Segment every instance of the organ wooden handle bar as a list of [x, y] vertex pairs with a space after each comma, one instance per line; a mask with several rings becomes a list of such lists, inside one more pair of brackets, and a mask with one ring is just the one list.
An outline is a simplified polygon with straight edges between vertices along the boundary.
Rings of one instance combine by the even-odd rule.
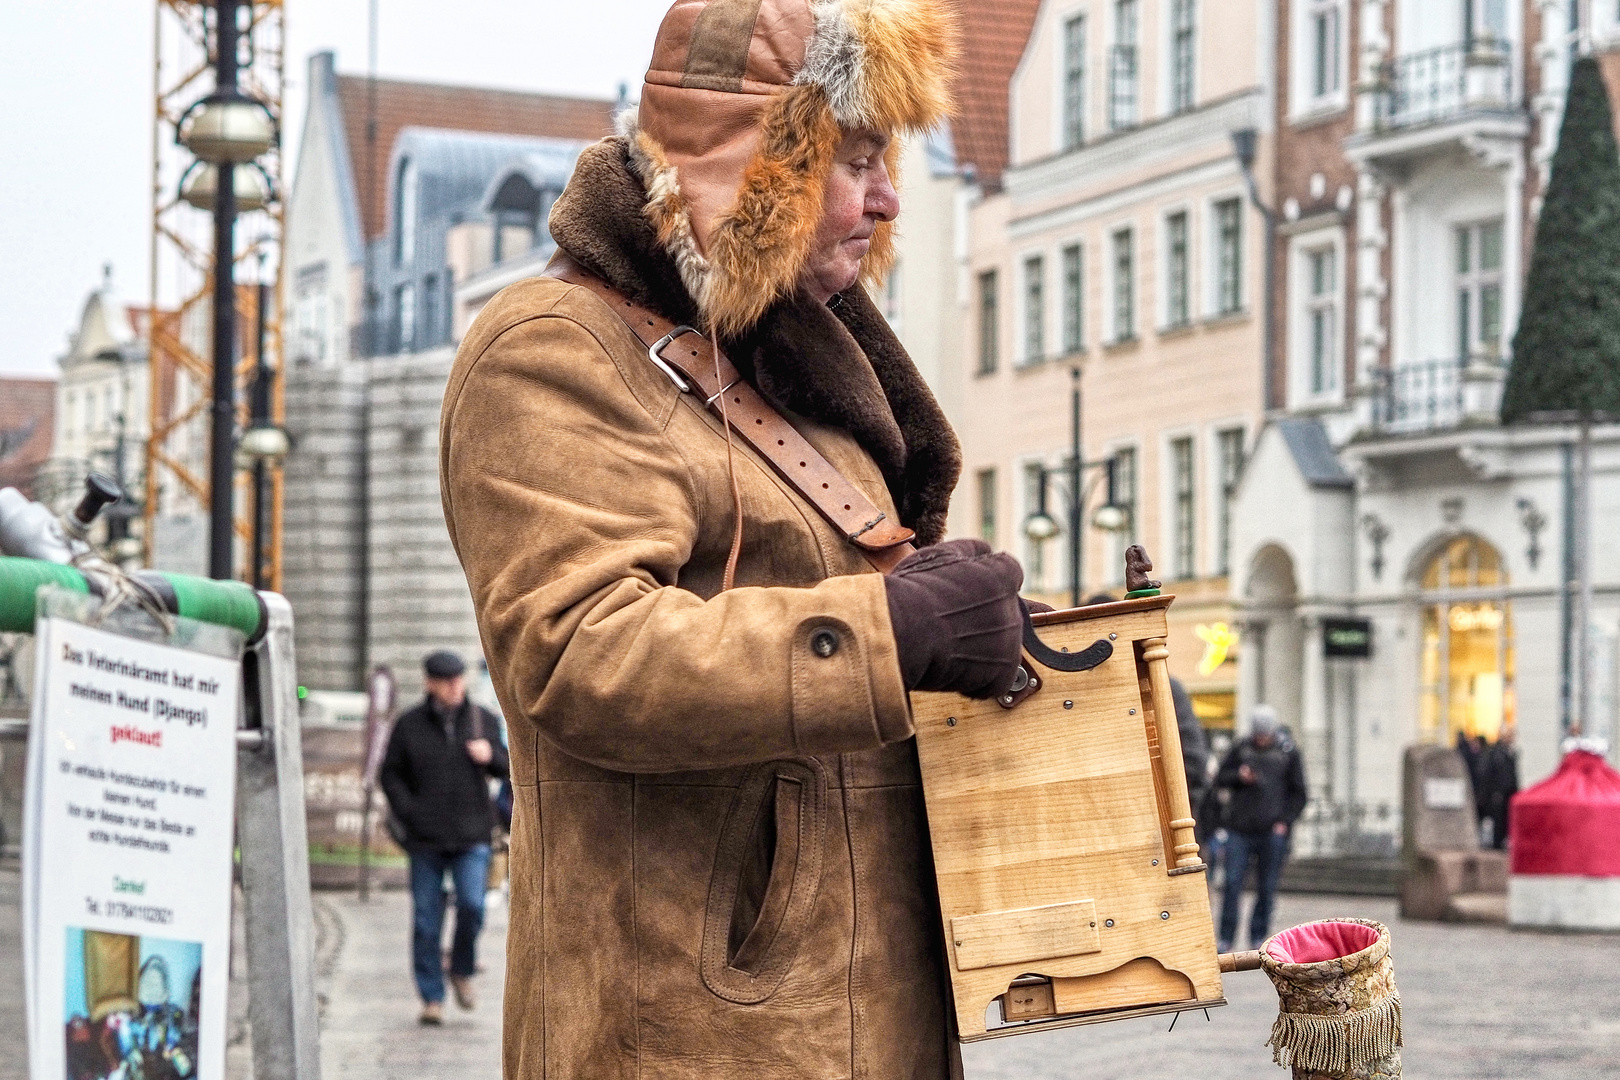
[[1194, 823], [1184, 770], [1174, 765], [1183, 761], [1178, 724], [1173, 709], [1173, 699], [1167, 663], [1168, 649], [1165, 638], [1142, 639], [1142, 657], [1148, 668], [1158, 741], [1161, 749], [1159, 764], [1169, 809], [1173, 867], [1169, 872], [1196, 872], [1206, 869], [1199, 857], [1199, 847], [1194, 834]]
[[1220, 972], [1224, 974], [1239, 971], [1260, 970], [1261, 966], [1261, 955], [1258, 949], [1244, 952], [1219, 954], [1217, 958]]

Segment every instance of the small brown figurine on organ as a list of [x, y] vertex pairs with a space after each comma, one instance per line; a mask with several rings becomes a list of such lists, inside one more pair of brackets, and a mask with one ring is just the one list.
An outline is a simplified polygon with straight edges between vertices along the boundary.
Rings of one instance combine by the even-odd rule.
[[1126, 584], [1127, 596], [1148, 590], [1159, 590], [1163, 584], [1159, 581], [1151, 579], [1146, 575], [1153, 569], [1153, 565], [1142, 545], [1130, 545], [1125, 553], [1126, 569]]

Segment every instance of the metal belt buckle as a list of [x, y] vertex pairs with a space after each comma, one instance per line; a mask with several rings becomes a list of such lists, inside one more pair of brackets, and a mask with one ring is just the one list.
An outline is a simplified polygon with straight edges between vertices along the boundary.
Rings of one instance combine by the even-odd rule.
[[659, 355], [661, 351], [679, 337], [687, 333], [697, 333], [696, 329], [688, 325], [682, 325], [676, 327], [648, 348], [649, 359], [662, 370], [682, 393], [691, 393], [691, 384], [665, 360]]

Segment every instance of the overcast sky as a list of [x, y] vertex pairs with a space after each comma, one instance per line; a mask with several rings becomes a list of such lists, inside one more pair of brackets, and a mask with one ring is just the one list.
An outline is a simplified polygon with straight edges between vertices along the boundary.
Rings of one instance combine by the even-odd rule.
[[[99, 283], [103, 263], [112, 263], [116, 294], [124, 301], [145, 302], [149, 259], [153, 0], [0, 0], [0, 375], [52, 374], [88, 291]], [[658, 22], [667, 0], [379, 0], [379, 74], [387, 77], [612, 97], [623, 80], [637, 94]], [[294, 151], [304, 112], [306, 60], [311, 53], [332, 48], [341, 72], [365, 73], [368, 0], [286, 0], [288, 55], [285, 140]]]

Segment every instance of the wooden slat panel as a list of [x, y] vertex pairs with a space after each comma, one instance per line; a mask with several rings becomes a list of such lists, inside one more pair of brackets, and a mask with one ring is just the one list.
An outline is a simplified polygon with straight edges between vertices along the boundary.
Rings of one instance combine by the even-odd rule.
[[953, 948], [958, 970], [969, 970], [997, 965], [1014, 964], [1100, 952], [1095, 903], [1089, 900], [1015, 910], [959, 916], [951, 920]]

